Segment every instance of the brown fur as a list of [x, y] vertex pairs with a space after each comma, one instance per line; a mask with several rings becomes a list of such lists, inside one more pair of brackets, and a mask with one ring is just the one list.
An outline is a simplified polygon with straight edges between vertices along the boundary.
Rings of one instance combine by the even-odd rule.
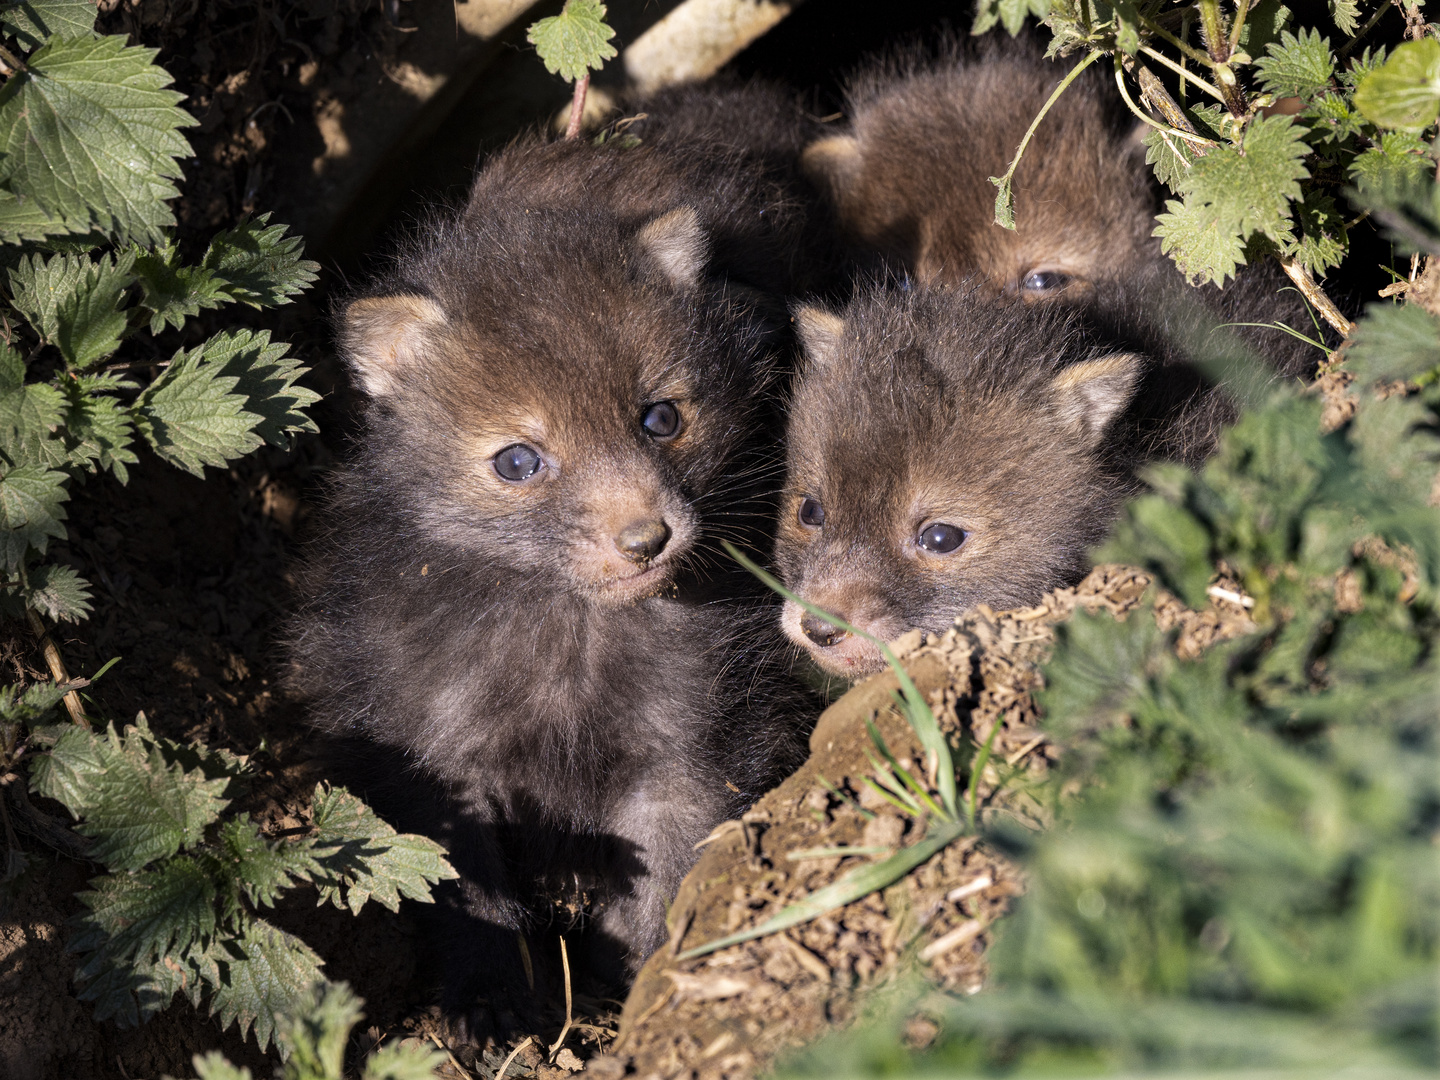
[[1013, 232], [993, 223], [996, 189], [987, 178], [1003, 176], [1027, 128], [1074, 60], [1050, 62], [1028, 43], [991, 43], [948, 47], [939, 60], [900, 58], [858, 77], [849, 91], [850, 130], [812, 143], [805, 152], [805, 165], [829, 192], [843, 225], [860, 241], [887, 251], [921, 283], [954, 282], [979, 275], [998, 291], [1024, 293], [1023, 282], [1033, 271], [1058, 271], [1074, 279], [1071, 296], [1159, 254], [1150, 234], [1157, 205], [1139, 143], [1132, 138], [1134, 120], [1106, 93], [1100, 75], [1088, 71], [1067, 90], [1038, 127], [1013, 180], [1016, 228]]

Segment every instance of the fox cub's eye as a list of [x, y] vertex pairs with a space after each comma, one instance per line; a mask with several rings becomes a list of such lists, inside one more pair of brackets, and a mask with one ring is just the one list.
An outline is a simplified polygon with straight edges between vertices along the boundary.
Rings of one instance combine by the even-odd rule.
[[807, 527], [818, 528], [823, 525], [825, 518], [825, 512], [819, 501], [810, 497], [804, 497], [801, 502], [798, 511], [798, 517], [800, 522]]
[[1054, 270], [1037, 270], [1031, 272], [1024, 277], [1021, 284], [1022, 289], [1027, 292], [1038, 293], [1049, 293], [1058, 292], [1070, 285], [1073, 280], [1070, 275]]
[[944, 523], [936, 523], [927, 526], [918, 534], [917, 543], [922, 549], [937, 554], [948, 554], [960, 547], [967, 535], [964, 530], [956, 526]]
[[525, 444], [515, 444], [501, 450], [493, 459], [494, 468], [501, 477], [512, 482], [522, 482], [532, 477], [542, 469], [544, 463], [536, 450]]
[[652, 404], [647, 407], [642, 418], [642, 425], [647, 434], [656, 439], [666, 439], [676, 434], [680, 426], [680, 412], [673, 402], [664, 401]]

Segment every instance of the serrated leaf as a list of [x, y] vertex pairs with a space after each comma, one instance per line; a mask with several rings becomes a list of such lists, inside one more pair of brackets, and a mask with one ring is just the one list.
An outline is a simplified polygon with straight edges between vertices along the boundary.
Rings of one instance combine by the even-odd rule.
[[527, 41], [536, 47], [536, 51], [548, 71], [573, 83], [592, 69], [599, 70], [605, 61], [619, 54], [609, 42], [616, 32], [604, 22], [607, 9], [599, 0], [567, 0], [560, 15], [540, 19], [527, 30]]
[[259, 308], [285, 304], [312, 284], [317, 279], [319, 264], [303, 258], [303, 239], [298, 236], [287, 236], [288, 227], [282, 224], [268, 225], [271, 215], [267, 213], [255, 219], [244, 219], [233, 229], [214, 236], [200, 268], [221, 283], [224, 297]]
[[1429, 145], [1418, 136], [1409, 132], [1386, 132], [1371, 146], [1356, 156], [1349, 166], [1349, 176], [1361, 192], [1409, 188], [1434, 172], [1434, 162], [1429, 158]]
[[266, 841], [248, 818], [235, 818], [223, 824], [218, 833], [215, 856], [235, 889], [245, 895], [254, 904], [272, 908], [279, 895], [298, 881], [308, 881], [313, 873], [319, 869], [309, 842]]
[[70, 367], [83, 368], [114, 351], [126, 329], [126, 316], [118, 310], [119, 301], [132, 281], [133, 251], [117, 256], [107, 254], [96, 260], [89, 256], [58, 254], [45, 261], [38, 255], [22, 261], [9, 272], [14, 304], [46, 341], [58, 347]]
[[1359, 0], [1327, 0], [1331, 16], [1337, 27], [1342, 33], [1353, 36], [1359, 28]]
[[1428, 37], [1420, 41], [1407, 42], [1397, 47], [1385, 63], [1365, 76], [1356, 88], [1354, 100], [1358, 110], [1377, 126], [1415, 132], [1425, 130], [1440, 114], [1440, 42]]
[[1185, 173], [1198, 155], [1192, 146], [1183, 139], [1168, 135], [1157, 129], [1147, 127], [1143, 140], [1146, 150], [1146, 163], [1151, 165], [1156, 177], [1172, 191], [1178, 191]]
[[1297, 240], [1281, 249], [1286, 255], [1293, 258], [1318, 279], [1330, 268], [1339, 265], [1349, 248], [1344, 216], [1337, 208], [1332, 197], [1311, 191], [1294, 209], [1294, 221], [1299, 230]]
[[65, 694], [54, 681], [34, 684], [24, 689], [13, 685], [0, 688], [0, 720], [15, 723], [21, 723], [30, 728], [49, 715]]
[[56, 434], [62, 422], [66, 400], [58, 390], [47, 384], [24, 382], [26, 371], [23, 359], [8, 346], [0, 345], [0, 454], [13, 465], [40, 465], [53, 468], [65, 465], [69, 457], [64, 441]]
[[1393, 304], [1371, 303], [1356, 325], [1346, 352], [1346, 366], [1362, 385], [1377, 381], [1411, 380], [1434, 369], [1440, 364], [1440, 322], [1417, 304]]
[[0, 480], [0, 567], [13, 572], [23, 564], [30, 549], [44, 554], [50, 538], [64, 539], [66, 532], [62, 523], [67, 516], [62, 504], [68, 499], [68, 476], [41, 465], [29, 464], [3, 470]]
[[177, 247], [171, 242], [155, 250], [136, 252], [134, 271], [142, 289], [141, 305], [151, 311], [150, 332], [157, 335], [167, 326], [182, 328], [187, 318], [200, 314], [201, 309], [212, 309], [221, 306], [227, 299], [223, 285], [212, 272], [201, 267], [189, 267], [181, 264]]
[[991, 29], [997, 22], [1001, 22], [1012, 37], [1018, 34], [1027, 15], [1032, 14], [1043, 20], [1050, 11], [1050, 0], [982, 0], [977, 6], [971, 33], [978, 35]]
[[193, 859], [181, 856], [167, 860], [156, 869], [136, 874], [122, 873], [91, 879], [92, 890], [76, 894], [89, 911], [80, 917], [70, 950], [84, 953], [77, 973], [82, 982], [94, 979], [108, 966], [155, 962], [169, 953], [187, 951], [194, 942], [215, 932], [215, 887], [206, 871]]
[[163, 375], [143, 391], [130, 413], [136, 429], [160, 457], [195, 475], [204, 476], [204, 466], [220, 466], [259, 447], [264, 441], [253, 432], [263, 417], [245, 411], [246, 398], [235, 392], [241, 378], [224, 375], [221, 364], [203, 362], [205, 346], [187, 352], [179, 350]]
[[444, 857], [445, 850], [431, 839], [411, 834], [398, 834], [365, 804], [342, 787], [330, 788], [322, 784], [314, 791], [312, 848], [323, 872], [315, 876], [320, 904], [329, 902], [358, 914], [367, 900], [372, 898], [391, 910], [398, 910], [401, 896], [431, 903], [430, 884], [459, 876]]
[[210, 997], [210, 1010], [219, 1018], [222, 1029], [237, 1023], [242, 1039], [253, 1028], [257, 1043], [263, 1051], [271, 1042], [277, 1017], [293, 1014], [301, 1007], [312, 986], [322, 979], [320, 958], [302, 941], [257, 918], [249, 923], [244, 934], [232, 941], [240, 955], [221, 964], [222, 974]]
[[106, 732], [80, 731], [63, 734], [41, 766], [32, 771], [32, 784], [37, 792], [58, 800], [81, 822], [76, 831], [95, 840], [88, 855], [113, 870], [137, 869], [198, 842], [229, 801], [224, 797], [229, 778], [207, 779], [201, 770], [186, 771], [181, 764], [168, 764], [160, 746], [141, 721], [119, 736], [111, 723]]
[[1244, 246], [1234, 226], [1220, 220], [1205, 207], [1193, 205], [1186, 201], [1166, 200], [1166, 211], [1156, 216], [1157, 226], [1153, 233], [1162, 239], [1162, 252], [1171, 256], [1182, 273], [1193, 282], [1210, 281], [1220, 286], [1244, 262]]
[[191, 1061], [198, 1080], [253, 1080], [252, 1072], [246, 1067], [235, 1066], [228, 1061], [219, 1050], [202, 1055], [196, 1054]]
[[109, 470], [123, 483], [128, 482], [128, 465], [138, 463], [138, 458], [130, 447], [133, 437], [133, 428], [128, 411], [115, 399], [96, 392], [99, 387], [94, 379], [69, 379], [62, 382], [68, 407], [65, 417], [64, 444], [70, 466], [90, 471]]
[[1278, 40], [1282, 31], [1290, 22], [1292, 15], [1291, 10], [1278, 0], [1263, 0], [1250, 6], [1240, 37], [1241, 48], [1253, 56], [1257, 54], [1269, 44]]
[[33, 198], [19, 197], [0, 188], [0, 242], [8, 244], [41, 241], [50, 236], [72, 232], [86, 232], [89, 228], [88, 220], [77, 223], [72, 227], [61, 215], [48, 213]]
[[408, 1046], [401, 1042], [391, 1041], [375, 1052], [365, 1063], [362, 1080], [433, 1080], [436, 1070], [447, 1061], [447, 1055], [438, 1050]]
[[217, 367], [221, 376], [238, 380], [231, 393], [242, 398], [245, 411], [259, 419], [252, 430], [269, 445], [290, 449], [295, 433], [319, 431], [315, 422], [301, 410], [320, 400], [318, 393], [296, 384], [296, 380], [308, 372], [298, 359], [287, 355], [288, 346], [284, 343], [271, 343], [269, 331], [245, 331], [219, 333], [199, 347], [204, 363]]
[[288, 1055], [288, 1068], [294, 1075], [324, 1080], [342, 1077], [345, 1054], [350, 1032], [362, 1016], [362, 1003], [346, 984], [330, 985], [321, 983], [309, 989], [296, 1010], [277, 1019], [276, 1040]]
[[42, 210], [73, 223], [90, 223], [122, 240], [158, 245], [175, 219], [165, 201], [178, 193], [171, 180], [181, 175], [176, 159], [191, 156], [190, 146], [177, 130], [196, 122], [177, 106], [184, 96], [165, 88], [173, 80], [153, 60], [158, 50], [126, 46], [124, 37], [57, 37], [51, 38], [27, 60], [27, 70], [11, 76], [0, 93], [0, 184], [16, 195], [33, 198]]
[[1317, 30], [1301, 28], [1298, 35], [1282, 32], [1280, 42], [1266, 46], [1266, 55], [1259, 58], [1255, 65], [1262, 87], [1278, 98], [1291, 96], [1309, 99], [1327, 88], [1334, 73], [1334, 58], [1328, 41]]
[[89, 583], [70, 567], [53, 564], [40, 564], [28, 568], [25, 575], [26, 581], [23, 593], [25, 604], [54, 620], [77, 623], [87, 618], [92, 611]]
[[28, 50], [55, 35], [80, 36], [92, 33], [97, 15], [97, 8], [93, 0], [23, 0], [0, 11], [0, 25], [15, 36]]

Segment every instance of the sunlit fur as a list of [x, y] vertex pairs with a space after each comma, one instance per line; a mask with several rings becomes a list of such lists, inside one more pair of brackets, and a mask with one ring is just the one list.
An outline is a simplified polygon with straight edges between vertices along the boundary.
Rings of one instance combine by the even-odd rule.
[[[695, 856], [694, 844], [794, 768], [815, 709], [793, 684], [773, 604], [733, 571], [718, 545], [725, 538], [763, 550], [780, 474], [771, 388], [785, 329], [753, 282], [775, 286], [785, 274], [747, 263], [745, 288], [717, 281], [717, 270], [742, 275], [715, 253], [752, 235], [751, 260], [786, 227], [791, 210], [769, 205], [766, 185], [728, 173], [702, 185], [706, 163], [579, 144], [522, 144], [503, 153], [480, 175], [469, 207], [456, 219], [432, 224], [367, 302], [383, 316], [388, 298], [423, 295], [444, 314], [412, 330], [413, 355], [368, 341], [341, 313], [341, 338], [355, 371], [384, 370], [353, 462], [341, 471], [304, 579], [305, 610], [296, 623], [293, 676], [320, 728], [382, 750], [374, 794], [407, 823], [445, 837], [464, 879], [446, 951], [450, 1007], [460, 1010], [480, 982], [499, 992], [524, 988], [515, 936], [541, 926], [558, 882], [591, 895], [600, 958], [632, 971], [664, 938], [663, 910]], [[684, 206], [695, 209], [711, 243], [698, 285], [677, 284], [676, 258], [658, 261], [642, 242], [647, 223]], [[618, 558], [612, 539], [628, 521], [660, 517], [673, 531], [663, 553], [643, 567]], [[536, 447], [547, 466], [528, 482], [508, 484], [490, 465], [495, 453], [516, 441]], [[683, 421], [677, 437], [658, 442], [641, 428], [647, 404], [675, 400]], [[417, 305], [397, 302], [398, 319]]]

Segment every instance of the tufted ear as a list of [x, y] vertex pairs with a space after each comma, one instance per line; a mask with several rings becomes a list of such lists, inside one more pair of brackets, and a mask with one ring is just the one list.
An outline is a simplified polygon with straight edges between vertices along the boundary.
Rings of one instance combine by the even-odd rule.
[[707, 260], [707, 239], [696, 210], [690, 207], [682, 207], [654, 219], [641, 228], [637, 236], [637, 243], [644, 254], [671, 284], [681, 289], [692, 288], [699, 283]]
[[446, 325], [445, 312], [432, 300], [420, 295], [400, 294], [390, 296], [368, 297], [354, 301], [345, 310], [341, 332], [341, 344], [362, 388], [372, 397], [381, 397], [396, 392], [398, 371], [417, 362], [423, 353], [427, 334]]
[[1143, 368], [1141, 356], [1123, 352], [1066, 367], [1057, 374], [1051, 384], [1052, 399], [1062, 419], [1074, 427], [1090, 445], [1097, 444], [1108, 426], [1129, 403], [1133, 396]]
[[795, 308], [794, 317], [798, 336], [803, 348], [807, 364], [812, 368], [827, 366], [838, 357], [843, 339], [845, 324], [840, 316], [818, 307], [806, 305]]
[[801, 154], [801, 170], [816, 184], [828, 192], [836, 205], [843, 207], [850, 191], [859, 177], [863, 162], [859, 141], [852, 135], [837, 135], [820, 139], [808, 145]]

